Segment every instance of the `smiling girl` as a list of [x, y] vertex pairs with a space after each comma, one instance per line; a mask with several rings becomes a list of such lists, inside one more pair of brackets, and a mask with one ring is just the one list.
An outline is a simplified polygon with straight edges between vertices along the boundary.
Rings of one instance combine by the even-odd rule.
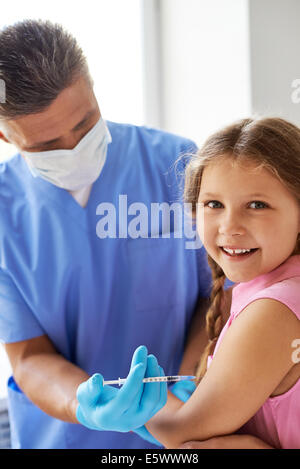
[[[185, 405], [170, 395], [167, 405], [147, 423], [148, 430], [167, 447], [175, 448], [190, 440], [203, 440], [236, 432], [254, 435], [276, 448], [300, 448], [300, 364], [292, 361], [293, 343], [300, 335], [300, 130], [295, 126], [279, 118], [243, 120], [212, 135], [189, 164], [186, 172], [185, 201], [192, 204], [199, 235], [207, 251], [213, 278], [211, 305], [206, 317], [208, 342], [197, 372], [199, 386]], [[226, 324], [222, 324], [222, 312], [220, 307], [224, 293], [223, 287], [226, 277], [237, 284], [233, 288], [230, 316]]]

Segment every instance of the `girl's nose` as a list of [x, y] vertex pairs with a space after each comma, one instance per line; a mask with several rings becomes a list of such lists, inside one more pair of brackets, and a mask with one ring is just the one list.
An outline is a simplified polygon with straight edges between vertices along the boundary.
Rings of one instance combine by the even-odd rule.
[[246, 232], [246, 228], [243, 224], [241, 218], [238, 214], [233, 213], [229, 213], [225, 214], [225, 212], [222, 217], [220, 219], [219, 230], [219, 234], [223, 235], [224, 237], [228, 237], [238, 235], [244, 235]]

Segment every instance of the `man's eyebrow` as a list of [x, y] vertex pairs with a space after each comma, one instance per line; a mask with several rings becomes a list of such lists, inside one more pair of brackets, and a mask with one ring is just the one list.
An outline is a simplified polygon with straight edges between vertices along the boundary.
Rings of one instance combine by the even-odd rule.
[[[47, 146], [51, 144], [57, 143], [61, 138], [62, 137], [59, 137], [48, 141], [42, 142], [37, 143], [31, 146], [27, 147], [24, 148], [24, 151], [28, 151], [35, 148]], [[80, 129], [85, 123], [95, 112], [95, 110], [91, 110], [87, 112], [87, 113], [84, 117], [76, 126], [72, 128], [72, 131], [76, 131]]]
[[73, 131], [79, 130], [90, 117], [95, 113], [95, 109], [88, 111], [84, 118], [77, 124], [76, 125], [76, 126], [72, 128], [72, 132]]

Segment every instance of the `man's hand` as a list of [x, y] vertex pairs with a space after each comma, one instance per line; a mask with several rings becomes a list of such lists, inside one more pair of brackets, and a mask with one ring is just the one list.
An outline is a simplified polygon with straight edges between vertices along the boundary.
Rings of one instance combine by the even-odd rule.
[[[179, 381], [169, 388], [170, 392], [183, 402], [186, 402], [190, 397], [196, 388], [195, 382], [191, 381]], [[134, 430], [135, 433], [145, 440], [156, 445], [161, 446], [160, 442], [154, 438], [148, 430], [144, 426]]]
[[167, 383], [150, 383], [144, 384], [142, 381], [144, 377], [159, 376], [164, 376], [163, 370], [158, 364], [156, 358], [152, 355], [148, 356], [146, 347], [140, 346], [134, 353], [129, 374], [125, 383], [120, 389], [107, 385], [103, 386], [103, 377], [99, 374], [94, 375], [86, 381], [79, 385], [77, 392], [78, 405], [76, 415], [79, 422], [90, 429], [126, 432], [140, 428], [150, 419], [166, 404], [167, 398]]
[[170, 391], [179, 399], [183, 402], [185, 402], [189, 399], [196, 388], [194, 381], [190, 381], [186, 380], [188, 381], [180, 381], [176, 382], [173, 386], [170, 387]]

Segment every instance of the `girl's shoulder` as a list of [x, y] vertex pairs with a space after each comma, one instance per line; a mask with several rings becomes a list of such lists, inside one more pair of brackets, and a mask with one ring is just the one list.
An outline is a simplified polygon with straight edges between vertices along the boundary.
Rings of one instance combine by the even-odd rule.
[[277, 282], [258, 291], [252, 295], [249, 299], [248, 304], [249, 304], [256, 300], [261, 299], [268, 299], [275, 300], [280, 302], [286, 306], [300, 319], [300, 305], [299, 298], [300, 280], [300, 276], [298, 277], [294, 277]]

